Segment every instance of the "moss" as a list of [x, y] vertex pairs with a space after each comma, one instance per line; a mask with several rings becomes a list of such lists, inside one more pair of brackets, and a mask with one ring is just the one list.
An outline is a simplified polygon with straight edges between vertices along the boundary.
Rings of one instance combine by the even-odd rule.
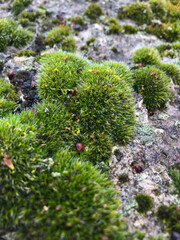
[[72, 235], [74, 239], [84, 239], [88, 237], [88, 239], [99, 239], [103, 236], [110, 239], [125, 239], [129, 236], [123, 228], [124, 224], [120, 217], [116, 211], [118, 205], [118, 201], [111, 184], [109, 182], [103, 174], [100, 174], [100, 172], [88, 162], [83, 162], [82, 160], [75, 157], [66, 151], [60, 151], [53, 160], [53, 164], [49, 168], [44, 170], [35, 180], [29, 180], [31, 188], [25, 201], [19, 198], [16, 198], [16, 208], [21, 205], [21, 209], [18, 209], [17, 216], [21, 216], [18, 220], [19, 225], [18, 230], [18, 237], [21, 239], [56, 239], [62, 236], [68, 239], [70, 239]]
[[23, 51], [19, 51], [14, 55], [20, 57], [22, 56], [25, 56], [30, 57], [31, 56], [35, 56], [35, 52], [31, 50], [21, 50]]
[[154, 113], [157, 109], [162, 110], [166, 105], [171, 95], [171, 93], [169, 89], [169, 85], [170, 81], [168, 77], [161, 71], [159, 69], [152, 66], [153, 67], [146, 67], [138, 69], [134, 71], [134, 76], [135, 80], [134, 87], [135, 91], [142, 94], [143, 98], [143, 101], [146, 106], [147, 109], [150, 114]]
[[180, 217], [180, 210], [178, 206], [172, 205], [168, 206], [162, 205], [158, 208], [157, 214], [158, 218], [163, 222], [166, 228], [169, 232], [175, 231], [176, 232], [180, 232], [180, 223], [179, 225]]
[[123, 184], [129, 181], [129, 177], [128, 174], [122, 174], [118, 176], [118, 181], [119, 179], [120, 184]]
[[65, 38], [64, 38], [61, 45], [62, 49], [62, 50], [70, 52], [75, 52], [76, 50], [76, 42], [75, 38], [69, 36]]
[[139, 194], [136, 196], [136, 200], [138, 204], [138, 208], [137, 209], [139, 213], [145, 213], [150, 210], [151, 210], [153, 206], [153, 202], [152, 198], [145, 194]]
[[123, 19], [127, 17], [128, 15], [128, 9], [124, 7], [120, 7], [122, 8], [119, 8], [117, 15], [117, 16], [119, 19]]
[[157, 23], [146, 27], [146, 32], [154, 35], [161, 39], [165, 39], [167, 41], [171, 42], [176, 41], [180, 39], [180, 31], [179, 24], [177, 23], [170, 24], [170, 23], [165, 24], [163, 23], [161, 24]]
[[12, 11], [14, 15], [17, 15], [25, 9], [25, 7], [26, 7], [31, 4], [32, 0], [14, 0], [12, 3]]
[[170, 1], [173, 5], [177, 5], [179, 2], [179, 0], [170, 0]]
[[65, 97], [68, 89], [72, 89], [76, 87], [78, 82], [81, 75], [80, 74], [81, 72], [77, 69], [84, 69], [88, 64], [88, 62], [84, 59], [76, 56], [76, 55], [68, 53], [59, 52], [55, 52], [55, 53], [45, 56], [42, 60], [39, 77], [38, 80], [38, 84], [39, 96], [44, 99], [48, 98], [49, 99], [56, 99], [60, 100], [60, 99]]
[[168, 50], [172, 49], [171, 48], [171, 44], [167, 43], [166, 44], [162, 44], [156, 47], [156, 48], [159, 52], [162, 57], [165, 55], [165, 51]]
[[123, 26], [123, 30], [125, 34], [136, 34], [138, 32], [138, 28], [131, 25], [126, 24], [124, 25]]
[[134, 53], [132, 59], [135, 64], [140, 64], [140, 62], [143, 66], [150, 65], [154, 65], [159, 64], [161, 59], [159, 54], [157, 50], [153, 48], [143, 47], [144, 48], [137, 49]]
[[178, 169], [173, 169], [175, 170], [170, 170], [169, 174], [173, 181], [174, 185], [177, 190], [177, 191], [180, 195], [180, 170]]
[[130, 19], [134, 20], [138, 25], [146, 24], [150, 24], [153, 18], [153, 14], [148, 4], [143, 2], [136, 2], [131, 4], [124, 9], [125, 13], [126, 11], [128, 12], [127, 15]]
[[81, 25], [81, 26], [85, 25], [85, 23], [83, 17], [79, 16], [74, 16], [76, 17], [71, 18], [71, 20], [74, 24]]
[[80, 47], [80, 50], [83, 51], [88, 51], [88, 46], [86, 45], [84, 45]]
[[120, 34], [122, 32], [122, 28], [120, 24], [117, 20], [116, 18], [106, 18], [102, 20], [103, 24], [107, 25], [108, 27], [107, 33], [110, 34]]
[[162, 63], [158, 65], [161, 70], [165, 72], [167, 76], [168, 76], [173, 80], [174, 84], [180, 85], [180, 68], [177, 66], [173, 64], [168, 64]]
[[2, 79], [0, 79], [0, 118], [1, 118], [12, 112], [16, 109], [17, 105], [15, 102], [16, 99], [18, 98], [12, 86], [4, 80]]
[[86, 42], [87, 47], [88, 46], [95, 42], [96, 40], [96, 38], [94, 37], [89, 38]]
[[167, 7], [166, 0], [150, 0], [149, 3], [152, 10], [156, 18], [162, 19], [165, 15], [167, 12]]
[[14, 33], [12, 35], [13, 40], [13, 44], [14, 46], [19, 48], [20, 47], [25, 46], [23, 45], [27, 45], [27, 44], [31, 39], [32, 41], [33, 36], [32, 32], [29, 31], [25, 29], [18, 27]]
[[128, 66], [124, 65], [124, 64], [111, 61], [105, 61], [104, 63], [103, 61], [103, 66], [107, 67], [111, 69], [115, 70], [115, 74], [119, 77], [120, 77], [120, 79], [126, 82], [129, 86], [130, 87], [132, 87], [133, 83], [134, 80], [133, 80], [131, 72]]
[[85, 17], [86, 15], [88, 19], [89, 18], [92, 22], [96, 21], [98, 17], [100, 17], [103, 13], [102, 9], [99, 4], [93, 3], [91, 3], [88, 7], [86, 11], [84, 13]]
[[0, 18], [0, 32], [1, 36], [0, 43], [0, 51], [6, 50], [5, 49], [6, 47], [10, 45], [14, 45], [16, 47], [21, 47], [25, 45], [32, 39], [33, 35], [31, 32], [18, 26], [13, 20], [9, 19], [2, 18], [1, 20]]
[[[113, 141], [122, 144], [128, 142], [129, 138], [133, 133], [134, 125], [134, 116], [133, 103], [132, 96], [127, 83], [117, 75], [116, 76], [116, 71], [105, 66], [101, 66], [97, 64], [95, 65], [91, 65], [86, 69], [82, 73], [81, 78], [87, 80], [82, 82], [77, 92], [77, 112], [79, 112], [78, 117], [83, 127], [83, 132], [89, 132], [89, 135], [97, 132], [102, 133], [106, 135], [112, 136]], [[104, 122], [104, 118], [106, 118], [106, 122]], [[121, 117], [123, 111], [123, 118]], [[123, 68], [122, 70], [122, 76], [123, 74]]]
[[71, 28], [67, 26], [61, 25], [62, 26], [58, 26], [54, 28], [50, 31], [47, 33], [45, 41], [48, 45], [52, 46], [56, 43], [58, 43], [62, 41], [63, 39], [71, 34]]
[[[118, 76], [116, 71], [107, 66], [95, 65], [90, 65], [84, 60], [72, 54], [62, 53], [53, 53], [45, 58], [42, 64], [41, 71], [38, 82], [39, 95], [43, 98], [48, 98], [51, 100], [59, 100], [64, 103], [69, 111], [73, 112], [76, 121], [80, 123], [79, 130], [81, 134], [77, 135], [77, 142], [83, 143], [85, 146], [84, 156], [94, 161], [107, 161], [111, 152], [113, 142], [117, 142], [121, 144], [128, 142], [129, 138], [133, 133], [135, 121], [132, 96], [128, 83]], [[118, 70], [125, 79], [128, 74], [127, 68], [118, 66]], [[67, 89], [74, 89], [75, 93], [72, 97], [71, 90]], [[106, 116], [106, 122], [104, 120]]]

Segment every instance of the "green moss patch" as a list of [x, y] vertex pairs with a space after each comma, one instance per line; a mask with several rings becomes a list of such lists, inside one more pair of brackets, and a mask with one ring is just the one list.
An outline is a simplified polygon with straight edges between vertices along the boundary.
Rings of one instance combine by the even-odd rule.
[[0, 20], [0, 36], [1, 34], [0, 43], [0, 51], [4, 51], [5, 50], [7, 46], [12, 45], [19, 48], [25, 45], [33, 38], [33, 34], [29, 31], [18, 26], [14, 20], [3, 18], [1, 19]]
[[49, 31], [46, 36], [45, 43], [51, 46], [52, 46], [56, 43], [58, 43], [62, 41], [63, 39], [71, 34], [71, 28], [69, 26], [63, 25], [59, 25], [61, 26], [58, 26]]
[[170, 80], [169, 79], [164, 73], [157, 68], [153, 67], [149, 66], [151, 67], [146, 67], [138, 69], [134, 71], [134, 76], [135, 80], [134, 87], [135, 91], [142, 94], [144, 103], [149, 113], [153, 113], [158, 109], [163, 110], [166, 105], [166, 104], [170, 98], [171, 94], [169, 87]]
[[164, 223], [165, 229], [166, 230], [170, 232], [174, 231], [176, 232], [180, 232], [180, 223], [179, 225], [180, 219], [180, 210], [178, 206], [172, 205], [168, 206], [162, 205], [158, 208], [157, 214], [158, 218]]
[[93, 22], [94, 22], [96, 21], [98, 17], [100, 17], [103, 13], [102, 9], [99, 4], [93, 3], [91, 3], [88, 7], [86, 11], [85, 10], [84, 15], [88, 18]]
[[138, 203], [138, 207], [137, 209], [139, 213], [145, 213], [150, 210], [151, 210], [153, 206], [153, 202], [152, 198], [145, 194], [138, 194], [136, 197], [136, 202]]

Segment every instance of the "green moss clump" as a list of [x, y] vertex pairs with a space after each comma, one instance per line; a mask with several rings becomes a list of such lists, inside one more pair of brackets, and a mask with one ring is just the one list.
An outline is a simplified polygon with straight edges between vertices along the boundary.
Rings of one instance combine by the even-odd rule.
[[104, 63], [103, 61], [103, 66], [105, 66], [106, 67], [114, 70], [116, 75], [121, 79], [127, 83], [125, 84], [128, 84], [130, 88], [132, 87], [134, 80], [133, 80], [131, 72], [128, 66], [124, 65], [124, 64], [111, 61], [105, 61]]
[[170, 64], [160, 63], [158, 66], [161, 70], [165, 72], [167, 76], [168, 76], [173, 80], [174, 84], [180, 85], [180, 68], [177, 66], [173, 64]]
[[32, 0], [14, 0], [12, 3], [12, 11], [14, 15], [17, 15], [25, 9], [25, 7], [26, 7], [31, 4]]
[[[117, 75], [115, 70], [111, 69], [110, 67], [97, 65], [91, 65], [82, 72], [82, 79], [84, 79], [77, 92], [77, 109], [76, 111], [79, 119], [83, 127], [83, 132], [89, 132], [89, 136], [90, 135], [97, 132], [107, 135], [111, 136], [112, 140], [121, 144], [128, 142], [129, 138], [133, 133], [134, 126], [135, 120], [134, 116], [133, 103], [131, 92], [127, 83]], [[123, 74], [123, 68], [122, 70], [122, 76]], [[103, 120], [106, 118], [106, 121]]]
[[60, 25], [62, 26], [58, 26], [52, 29], [52, 30], [47, 33], [45, 42], [49, 45], [52, 46], [56, 43], [58, 43], [62, 41], [63, 39], [71, 34], [71, 28], [65, 25]]
[[116, 18], [104, 18], [102, 21], [102, 23], [108, 26], [108, 27], [109, 28], [105, 29], [107, 34], [120, 34], [122, 32], [122, 28], [120, 24], [117, 20]]
[[178, 169], [173, 169], [175, 170], [170, 170], [169, 174], [173, 181], [174, 185], [180, 195], [180, 170]]
[[88, 46], [96, 41], [96, 38], [94, 37], [89, 38], [86, 42], [87, 47]]
[[88, 46], [86, 45], [84, 45], [80, 47], [80, 50], [83, 51], [88, 51]]
[[[130, 78], [129, 73], [129, 69], [124, 66], [118, 65], [112, 63], [108, 66], [98, 65], [91, 65], [86, 61], [72, 54], [59, 52], [48, 55], [42, 62], [41, 71], [38, 82], [38, 86], [40, 97], [51, 100], [57, 100], [63, 103], [68, 108], [66, 109], [74, 114], [74, 121], [79, 123], [79, 133], [76, 137], [76, 142], [83, 143], [85, 149], [83, 153], [84, 157], [94, 162], [107, 161], [110, 155], [113, 143], [117, 143], [124, 144], [128, 142], [129, 138], [134, 132], [135, 119], [133, 106], [133, 99], [126, 76]], [[115, 65], [113, 69], [111, 69], [111, 65]], [[74, 94], [72, 96], [72, 89]]]
[[74, 24], [81, 25], [81, 26], [85, 25], [85, 23], [83, 17], [79, 16], [74, 16], [76, 17], [71, 18], [71, 20]]
[[165, 52], [168, 50], [171, 50], [171, 44], [167, 43], [168, 44], [162, 44], [156, 47], [156, 48], [159, 52], [162, 57], [165, 56]]
[[136, 196], [136, 200], [138, 204], [138, 208], [137, 209], [139, 213], [145, 213], [150, 210], [151, 210], [153, 206], [153, 202], [152, 198], [145, 194], [139, 194]]
[[19, 51], [14, 55], [18, 57], [27, 56], [25, 57], [35, 56], [35, 52], [31, 50], [21, 50], [23, 51]]
[[158, 68], [151, 66], [150, 67], [146, 67], [138, 69], [134, 71], [134, 76], [135, 80], [134, 87], [135, 91], [142, 94], [144, 103], [145, 104], [147, 109], [150, 114], [154, 113], [157, 109], [162, 110], [166, 105], [171, 96], [171, 93], [169, 89], [169, 85], [170, 81], [168, 77], [161, 71]]
[[71, 89], [76, 87], [80, 77], [81, 70], [85, 68], [88, 64], [88, 62], [84, 59], [76, 56], [76, 55], [68, 53], [59, 52], [55, 52], [46, 56], [42, 59], [38, 81], [38, 84], [39, 96], [44, 99], [59, 100], [64, 98], [66, 95], [68, 89]]
[[135, 2], [131, 4], [124, 9], [125, 13], [127, 10], [127, 17], [128, 17], [133, 20], [139, 25], [146, 24], [150, 24], [153, 18], [153, 14], [148, 4], [143, 2]]
[[62, 50], [70, 52], [75, 52], [76, 50], [76, 42], [75, 38], [69, 36], [65, 38], [64, 38], [61, 45], [62, 49]]
[[180, 39], [180, 32], [179, 23], [175, 23], [171, 24], [167, 23], [168, 24], [161, 23], [163, 24], [156, 23], [158, 24], [153, 24], [149, 26], [146, 27], [146, 32], [154, 35], [161, 39], [165, 39], [166, 41], [171, 42], [176, 41]]
[[0, 51], [6, 50], [5, 49], [6, 47], [10, 45], [14, 45], [16, 47], [21, 47], [25, 45], [33, 38], [33, 34], [29, 31], [18, 26], [13, 20], [9, 19], [2, 18], [1, 20], [0, 18], [0, 36], [1, 34], [0, 42]]
[[140, 62], [143, 66], [150, 65], [154, 65], [159, 64], [161, 59], [159, 54], [157, 50], [153, 48], [143, 47], [144, 48], [137, 49], [134, 53], [132, 59], [135, 64], [140, 64]]
[[167, 12], [167, 5], [166, 0], [150, 0], [149, 3], [152, 10], [156, 18], [162, 19]]
[[122, 174], [118, 176], [118, 181], [119, 179], [120, 184], [123, 184], [129, 181], [129, 177], [128, 174]]
[[0, 79], [0, 118], [1, 118], [14, 111], [17, 106], [17, 104], [15, 102], [16, 99], [18, 98], [12, 86], [4, 80], [2, 79]]
[[123, 30], [125, 34], [136, 34], [138, 32], [138, 28], [131, 25], [126, 24], [124, 25], [123, 26]]
[[174, 205], [169, 206], [161, 205], [158, 209], [157, 214], [158, 218], [164, 223], [166, 227], [169, 232], [175, 231], [176, 232], [180, 232], [180, 211], [179, 207], [178, 207]]
[[93, 22], [97, 20], [97, 18], [101, 16], [103, 13], [102, 9], [99, 4], [93, 3], [91, 3], [88, 7], [86, 11], [85, 10], [84, 15], [88, 17], [92, 22], [93, 20]]

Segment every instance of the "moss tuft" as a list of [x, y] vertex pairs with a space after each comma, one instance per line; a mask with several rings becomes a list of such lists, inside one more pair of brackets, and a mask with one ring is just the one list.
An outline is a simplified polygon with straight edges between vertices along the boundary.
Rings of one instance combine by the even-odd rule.
[[161, 59], [159, 54], [157, 50], [153, 48], [143, 47], [144, 48], [137, 49], [134, 53], [132, 59], [135, 64], [142, 64], [143, 66], [150, 65], [154, 65], [159, 64]]
[[179, 225], [180, 219], [180, 211], [179, 207], [178, 207], [174, 205], [169, 206], [161, 205], [158, 209], [157, 214], [158, 218], [164, 223], [166, 227], [169, 232], [175, 231], [176, 232], [180, 232], [180, 223]]
[[142, 94], [144, 103], [145, 104], [147, 109], [150, 114], [154, 113], [157, 109], [162, 110], [166, 105], [171, 95], [171, 93], [169, 89], [169, 85], [170, 81], [168, 77], [161, 71], [157, 68], [152, 66], [148, 67], [146, 67], [138, 69], [134, 71], [134, 76], [135, 80], [134, 87], [135, 91]]
[[123, 26], [123, 30], [125, 34], [136, 34], [138, 32], [138, 28], [131, 25], [126, 24], [124, 25]]
[[85, 23], [83, 17], [79, 16], [74, 16], [76, 17], [71, 18], [71, 20], [74, 24], [81, 25], [81, 26], [85, 25]]
[[76, 42], [75, 38], [69, 36], [65, 38], [64, 38], [61, 45], [62, 49], [62, 50], [70, 52], [75, 52], [76, 50]]
[[160, 63], [159, 66], [160, 69], [165, 72], [165, 74], [171, 78], [173, 80], [174, 84], [180, 85], [180, 68], [177, 66], [173, 64], [170, 64]]
[[143, 2], [135, 2], [131, 4], [124, 9], [124, 12], [127, 12], [127, 16], [131, 19], [135, 21], [138, 25], [146, 24], [150, 24], [152, 20], [153, 16], [153, 14], [148, 4]]
[[167, 5], [166, 0], [150, 0], [149, 3], [152, 10], [156, 18], [162, 19], [165, 15], [167, 12]]
[[108, 28], [106, 31], [108, 34], [120, 34], [122, 32], [122, 28], [120, 24], [117, 20], [116, 18], [104, 18], [102, 22], [109, 27]]
[[153, 202], [152, 198], [145, 194], [139, 194], [136, 196], [136, 200], [138, 204], [138, 208], [137, 209], [139, 213], [145, 213], [150, 210], [151, 210], [153, 206]]
[[56, 43], [58, 43], [62, 41], [63, 39], [71, 34], [71, 28], [65, 25], [60, 25], [62, 26], [58, 26], [49, 31], [46, 36], [45, 43], [51, 46], [52, 46]]
[[100, 17], [103, 13], [102, 9], [99, 4], [93, 3], [91, 3], [88, 7], [86, 11], [85, 10], [84, 15], [88, 17], [92, 22], [96, 21], [98, 17]]
[[35, 52], [31, 50], [21, 50], [23, 51], [19, 51], [14, 55], [18, 57], [27, 56], [25, 57], [35, 56]]
[[12, 3], [12, 11], [14, 15], [17, 15], [25, 9], [25, 7], [26, 7], [31, 4], [32, 0], [14, 0]]
[[7, 46], [12, 45], [13, 45], [16, 47], [21, 47], [25, 45], [32, 39], [33, 35], [31, 32], [18, 26], [14, 21], [10, 19], [9, 19], [4, 18], [0, 19], [0, 36], [1, 34], [0, 43], [0, 51], [1, 51], [5, 50]]
[[173, 169], [175, 170], [170, 170], [169, 174], [173, 181], [174, 185], [180, 195], [180, 170], [178, 169]]

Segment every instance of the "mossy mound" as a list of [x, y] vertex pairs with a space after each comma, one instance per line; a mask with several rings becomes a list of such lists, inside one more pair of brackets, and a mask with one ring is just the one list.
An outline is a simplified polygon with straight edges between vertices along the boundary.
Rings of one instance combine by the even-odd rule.
[[52, 46], [56, 43], [58, 43], [62, 41], [63, 39], [71, 34], [71, 28], [69, 26], [63, 25], [59, 25], [61, 26], [58, 26], [49, 31], [46, 36], [45, 43], [51, 46]]
[[76, 142], [82, 143], [85, 147], [83, 154], [94, 162], [107, 161], [110, 155], [113, 143], [126, 144], [133, 133], [135, 121], [132, 93], [129, 87], [132, 85], [132, 80], [130, 71], [126, 66], [112, 62], [106, 62], [102, 65], [96, 64], [92, 64], [81, 58], [69, 53], [58, 52], [49, 55], [42, 61], [42, 65], [40, 69], [41, 73], [39, 75], [38, 86], [40, 97], [51, 101], [60, 100], [74, 116], [74, 121], [78, 123], [79, 127], [79, 133], [76, 137]]
[[180, 68], [177, 66], [173, 64], [169, 64], [161, 63], [160, 65], [159, 63], [159, 68], [166, 73], [166, 75], [170, 77], [173, 80], [174, 84], [180, 85]]
[[173, 42], [179, 40], [180, 38], [180, 31], [179, 24], [180, 23], [176, 22], [171, 24], [169, 23], [156, 23], [146, 27], [146, 29], [145, 29], [147, 33], [152, 34], [156, 36], [161, 39], [164, 39], [169, 42]]
[[164, 229], [170, 232], [180, 232], [180, 210], [178, 206], [172, 205], [168, 206], [164, 205], [161, 205], [158, 209], [157, 214], [158, 218], [163, 222], [165, 226]]
[[76, 42], [75, 38], [69, 36], [64, 39], [63, 40], [61, 46], [61, 47], [63, 51], [74, 52], [76, 51]]
[[156, 18], [162, 19], [165, 15], [167, 12], [167, 5], [166, 0], [150, 0], [149, 3], [152, 10]]
[[142, 64], [142, 66], [151, 65], [156, 65], [160, 63], [161, 59], [159, 53], [156, 49], [152, 48], [145, 47], [138, 49], [134, 52], [132, 59], [135, 64]]
[[132, 87], [133, 81], [132, 75], [130, 70], [128, 66], [124, 65], [124, 64], [111, 61], [106, 61], [102, 63], [103, 65], [104, 66], [111, 69], [115, 70], [117, 76], [121, 77], [119, 78], [126, 82], [126, 84], [127, 84], [131, 87]]
[[125, 24], [123, 26], [123, 33], [128, 34], [136, 34], [138, 32], [138, 28], [131, 25]]
[[152, 20], [154, 15], [153, 15], [152, 11], [147, 3], [143, 2], [135, 2], [124, 8], [118, 13], [118, 17], [121, 18], [127, 17], [133, 20], [139, 25], [146, 24], [150, 24]]
[[108, 26], [108, 29], [106, 30], [107, 34], [120, 34], [122, 32], [122, 28], [120, 24], [117, 20], [116, 18], [104, 18], [102, 21], [103, 24]]
[[136, 200], [138, 204], [138, 209], [137, 207], [138, 212], [142, 213], [146, 213], [148, 211], [152, 209], [153, 205], [153, 201], [151, 197], [145, 194], [139, 194], [136, 196]]
[[86, 11], [85, 10], [84, 15], [88, 18], [93, 22], [96, 22], [97, 18], [101, 16], [103, 13], [102, 9], [99, 4], [93, 3], [91, 3], [88, 7]]
[[17, 15], [25, 9], [32, 1], [33, 0], [13, 0], [12, 2], [12, 6], [11, 6], [13, 14], [16, 15]]
[[88, 62], [84, 59], [77, 56], [73, 54], [62, 52], [55, 52], [44, 57], [42, 60], [41, 64], [39, 77], [38, 82], [38, 88], [40, 97], [44, 99], [58, 100], [64, 98], [66, 95], [68, 89], [71, 89], [76, 87], [78, 82], [79, 82], [81, 76], [81, 72], [88, 64]]
[[170, 81], [168, 77], [161, 71], [158, 68], [152, 66], [148, 67], [140, 68], [134, 71], [134, 77], [135, 79], [134, 88], [137, 92], [142, 94], [144, 103], [149, 113], [154, 113], [157, 109], [162, 110], [166, 105], [171, 96], [171, 93], [169, 89], [169, 85]]
[[14, 111], [17, 106], [15, 101], [18, 98], [12, 86], [4, 80], [2, 79], [0, 79], [0, 118], [1, 118]]
[[0, 43], [0, 51], [4, 51], [5, 50], [7, 46], [12, 45], [19, 48], [25, 45], [33, 38], [33, 34], [29, 31], [18, 26], [15, 21], [6, 18], [2, 18], [1, 20], [0, 18], [0, 36], [1, 34]]
[[86, 163], [70, 154], [66, 152], [60, 152], [57, 155], [52, 166], [49, 171], [44, 171], [39, 177], [39, 184], [32, 187], [32, 192], [34, 192], [28, 199], [20, 213], [22, 219], [26, 219], [26, 222], [21, 221], [20, 232], [20, 239], [39, 239], [43, 238], [50, 239], [70, 239], [73, 235], [73, 239], [98, 239], [101, 239], [103, 235], [112, 239], [124, 239], [123, 223], [116, 211], [118, 204], [115, 193], [111, 185], [104, 175], [97, 171], [98, 170], [89, 163]]

